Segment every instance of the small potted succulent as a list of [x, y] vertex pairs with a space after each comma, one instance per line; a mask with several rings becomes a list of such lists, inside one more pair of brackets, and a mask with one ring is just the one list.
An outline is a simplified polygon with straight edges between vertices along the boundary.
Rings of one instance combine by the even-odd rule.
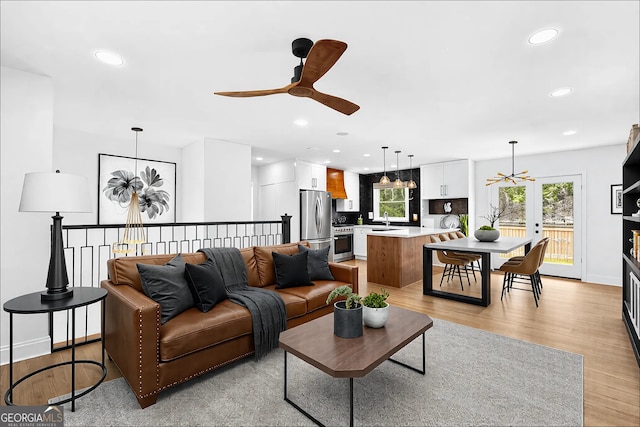
[[361, 300], [363, 307], [363, 320], [365, 325], [372, 328], [381, 328], [386, 324], [389, 314], [389, 304], [385, 301], [389, 296], [389, 292], [381, 288], [381, 293], [372, 292]]
[[326, 301], [326, 304], [339, 297], [345, 297], [345, 299], [338, 301], [334, 303], [334, 335], [344, 338], [355, 338], [363, 335], [363, 311], [361, 302], [362, 298], [352, 290], [349, 286], [344, 285], [334, 289], [329, 295]]

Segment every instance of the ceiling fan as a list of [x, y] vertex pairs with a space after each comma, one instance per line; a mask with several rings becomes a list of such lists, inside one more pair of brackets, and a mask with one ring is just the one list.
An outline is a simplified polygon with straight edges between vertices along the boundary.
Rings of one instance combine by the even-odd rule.
[[[308, 97], [344, 114], [351, 115], [361, 107], [347, 100], [317, 91], [313, 86], [337, 61], [347, 48], [347, 44], [341, 41], [326, 39], [318, 40], [315, 44], [307, 38], [300, 38], [292, 41], [292, 51], [295, 56], [300, 58], [300, 64], [294, 68], [294, 75], [291, 79], [291, 84], [278, 89], [226, 92], [213, 92], [217, 95], [233, 97], [251, 97], [285, 93], [300, 97]], [[302, 58], [306, 58], [304, 64]]]

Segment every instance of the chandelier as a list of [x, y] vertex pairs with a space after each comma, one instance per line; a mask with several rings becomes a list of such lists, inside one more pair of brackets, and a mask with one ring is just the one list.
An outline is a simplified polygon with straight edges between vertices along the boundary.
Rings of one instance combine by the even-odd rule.
[[510, 175], [508, 175], [498, 172], [496, 177], [492, 178], [487, 178], [487, 183], [484, 185], [487, 186], [500, 182], [510, 182], [515, 185], [519, 182], [532, 181], [536, 180], [527, 174], [529, 170], [525, 170], [516, 174], [514, 171], [514, 148], [518, 141], [509, 141], [512, 147], [512, 171]]
[[130, 129], [136, 133], [135, 142], [135, 164], [133, 174], [133, 191], [128, 208], [124, 234], [119, 242], [113, 243], [112, 248], [113, 253], [129, 254], [135, 252], [137, 244], [147, 242], [143, 225], [137, 189], [137, 180], [139, 179], [137, 175], [138, 145], [138, 132], [142, 132], [143, 128], [134, 127]]

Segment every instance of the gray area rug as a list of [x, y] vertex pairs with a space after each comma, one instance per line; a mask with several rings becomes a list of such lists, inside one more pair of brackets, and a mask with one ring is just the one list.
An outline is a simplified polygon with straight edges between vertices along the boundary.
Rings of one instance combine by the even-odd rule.
[[[583, 356], [509, 338], [445, 321], [434, 319], [434, 325], [426, 334], [426, 375], [422, 375], [394, 363], [384, 362], [365, 377], [354, 379], [354, 407], [355, 425], [402, 425], [415, 426], [444, 425], [578, 426], [583, 424]], [[104, 383], [87, 395], [76, 401], [76, 411], [72, 413], [68, 402], [65, 406], [65, 426], [111, 425], [116, 426], [243, 426], [284, 425], [297, 426], [314, 424], [283, 400], [283, 350], [277, 349], [258, 362], [249, 358], [161, 393], [156, 404], [142, 410], [123, 378]], [[328, 426], [349, 425], [349, 379], [334, 379], [293, 356], [288, 355], [288, 392], [291, 399]], [[420, 369], [422, 361], [422, 342], [420, 336], [393, 357]]]

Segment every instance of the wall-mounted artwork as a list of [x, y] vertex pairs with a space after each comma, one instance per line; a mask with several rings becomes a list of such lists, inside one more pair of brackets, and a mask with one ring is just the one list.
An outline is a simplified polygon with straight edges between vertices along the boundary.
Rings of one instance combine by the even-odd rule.
[[622, 214], [622, 198], [623, 184], [618, 184], [616, 185], [611, 185], [611, 214]]
[[170, 223], [175, 222], [176, 190], [176, 163], [104, 154], [99, 154], [98, 201], [98, 224], [125, 224], [127, 216], [127, 211], [131, 197], [134, 191], [138, 193], [143, 223]]

